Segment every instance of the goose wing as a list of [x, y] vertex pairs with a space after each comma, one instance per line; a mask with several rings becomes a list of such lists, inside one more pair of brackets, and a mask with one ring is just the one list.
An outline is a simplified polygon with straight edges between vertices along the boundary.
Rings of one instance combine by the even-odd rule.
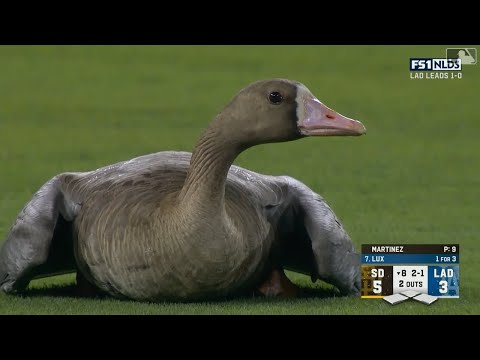
[[[151, 154], [103, 167], [90, 172], [59, 174], [48, 181], [36, 192], [20, 212], [17, 217], [0, 249], [0, 291], [9, 292], [25, 289], [31, 279], [77, 271], [77, 265], [74, 257], [72, 224], [82, 209], [85, 200], [91, 199], [95, 203], [102, 203], [102, 197], [112, 199], [116, 190], [136, 192], [138, 182], [151, 182], [164, 183], [166, 187], [177, 186], [182, 183], [190, 160], [191, 153], [170, 151], [168, 152]], [[150, 176], [154, 170], [160, 176], [156, 177]], [[89, 214], [92, 218], [96, 214]]]
[[264, 209], [264, 215], [276, 230], [276, 240], [279, 253], [277, 260], [284, 268], [312, 276], [312, 280], [320, 279], [336, 286], [343, 294], [356, 295], [360, 294], [360, 255], [355, 252], [354, 244], [334, 212], [326, 202], [323, 197], [298, 180], [288, 176], [269, 176], [256, 173], [233, 165], [229, 174], [230, 182], [244, 187], [257, 204]]

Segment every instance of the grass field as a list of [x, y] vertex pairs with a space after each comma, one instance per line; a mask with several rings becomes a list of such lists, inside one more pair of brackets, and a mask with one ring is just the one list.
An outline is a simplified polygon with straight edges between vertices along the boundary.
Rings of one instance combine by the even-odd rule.
[[361, 243], [460, 243], [460, 299], [440, 299], [430, 307], [413, 301], [393, 306], [381, 300], [335, 297], [330, 286], [320, 282], [314, 284], [305, 276], [289, 273], [289, 277], [302, 287], [311, 288], [315, 296], [296, 300], [242, 299], [200, 304], [153, 304], [105, 299], [78, 299], [67, 295], [75, 276], [71, 275], [33, 281], [24, 296], [0, 295], [0, 314], [480, 314], [480, 160], [478, 95], [480, 91], [480, 65], [464, 66], [462, 79], [410, 79], [408, 65], [409, 57], [445, 57], [445, 46], [57, 46], [1, 46], [0, 51], [0, 237], [1, 244], [20, 209], [45, 181], [63, 171], [86, 171], [143, 154], [171, 149], [191, 151], [201, 130], [238, 90], [254, 80], [275, 77], [285, 77], [301, 81], [324, 103], [343, 114], [361, 120], [369, 130], [366, 136], [355, 138], [309, 138], [294, 142], [258, 146], [242, 154], [235, 163], [259, 172], [278, 175], [288, 174], [301, 180], [323, 195], [341, 220], [359, 251]]

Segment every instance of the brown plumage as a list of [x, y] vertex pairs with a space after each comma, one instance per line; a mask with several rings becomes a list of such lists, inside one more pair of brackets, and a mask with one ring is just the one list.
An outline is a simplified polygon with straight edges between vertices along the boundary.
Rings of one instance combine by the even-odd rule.
[[[152, 301], [171, 300], [197, 300], [244, 293], [256, 289], [272, 270], [286, 267], [329, 281], [346, 293], [359, 293], [359, 263], [351, 241], [329, 207], [320, 196], [295, 179], [262, 175], [231, 165], [243, 150], [258, 144], [293, 140], [312, 135], [359, 135], [365, 132], [364, 125], [340, 115], [325, 107], [300, 83], [282, 79], [273, 79], [254, 83], [239, 92], [202, 134], [193, 153], [167, 151], [148, 155], [86, 173], [66, 173], [58, 175], [41, 188], [20, 214], [0, 252], [0, 289], [7, 292], [23, 288], [32, 277], [54, 272], [77, 269], [89, 282], [105, 292], [118, 297]], [[61, 265], [52, 254], [62, 237], [73, 244], [75, 261]], [[68, 223], [66, 232], [54, 233], [55, 225], [64, 220]]]

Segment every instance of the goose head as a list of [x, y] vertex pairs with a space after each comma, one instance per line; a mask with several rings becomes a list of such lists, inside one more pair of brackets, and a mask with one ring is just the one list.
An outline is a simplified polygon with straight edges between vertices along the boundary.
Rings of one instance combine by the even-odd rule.
[[240, 91], [217, 117], [215, 124], [223, 129], [222, 134], [229, 137], [230, 141], [242, 144], [244, 148], [265, 143], [290, 141], [309, 136], [356, 136], [366, 134], [366, 129], [362, 123], [342, 115], [329, 108], [316, 98], [302, 83], [285, 79], [269, 79], [255, 82]]
[[186, 179], [182, 190], [178, 196], [179, 204], [186, 201], [208, 207], [214, 203], [223, 203], [225, 182], [230, 167], [236, 157], [245, 150], [256, 145], [294, 140], [310, 136], [327, 136], [340, 135], [349, 136], [366, 134], [366, 130], [362, 123], [339, 114], [323, 104], [301, 83], [286, 79], [271, 79], [254, 82], [238, 92], [203, 132], [194, 149]]

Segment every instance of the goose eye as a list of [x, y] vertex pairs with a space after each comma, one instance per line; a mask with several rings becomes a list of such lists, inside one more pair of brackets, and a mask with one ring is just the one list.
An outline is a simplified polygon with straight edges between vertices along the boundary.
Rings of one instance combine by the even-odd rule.
[[272, 104], [276, 105], [280, 104], [283, 100], [283, 99], [282, 95], [278, 92], [273, 92], [269, 94], [269, 100]]

